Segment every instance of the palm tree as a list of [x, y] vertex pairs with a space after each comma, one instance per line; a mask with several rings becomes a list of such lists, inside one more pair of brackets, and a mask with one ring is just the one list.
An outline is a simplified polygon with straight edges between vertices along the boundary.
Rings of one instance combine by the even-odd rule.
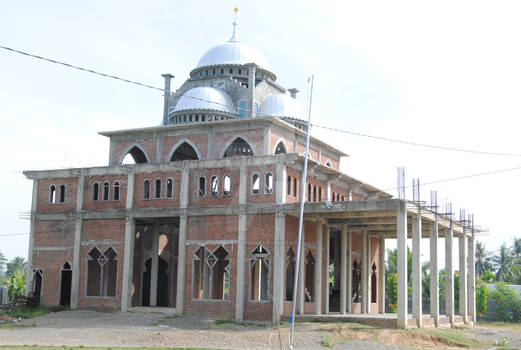
[[493, 258], [494, 263], [496, 266], [496, 279], [499, 281], [508, 281], [510, 276], [510, 269], [512, 265], [512, 256], [509, 249], [504, 242], [500, 248], [497, 254]]
[[513, 239], [513, 243], [511, 249], [511, 253], [515, 264], [521, 264], [521, 237], [517, 238], [516, 237]]
[[490, 270], [493, 268], [491, 258], [490, 252], [487, 251], [484, 244], [480, 242], [476, 242], [475, 252], [475, 256], [476, 272], [478, 276], [483, 276], [486, 270]]
[[4, 270], [4, 267], [7, 260], [1, 251], [0, 252], [0, 280], [2, 279]]
[[22, 257], [16, 257], [7, 263], [6, 276], [10, 276], [18, 273], [23, 274], [25, 273], [26, 268], [27, 264], [24, 258]]

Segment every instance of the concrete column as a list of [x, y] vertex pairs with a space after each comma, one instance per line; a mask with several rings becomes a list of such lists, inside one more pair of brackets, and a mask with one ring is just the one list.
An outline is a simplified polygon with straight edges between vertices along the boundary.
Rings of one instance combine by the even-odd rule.
[[247, 229], [247, 216], [245, 207], [247, 202], [247, 192], [248, 172], [246, 166], [241, 166], [240, 170], [239, 189], [239, 204], [241, 207], [238, 219], [238, 232], [237, 255], [236, 293], [236, 311], [235, 318], [237, 322], [242, 322], [244, 318], [245, 288], [245, 275], [246, 253]]
[[178, 260], [177, 284], [176, 295], [176, 315], [182, 315], [184, 312], [185, 277], [186, 273], [186, 250], [187, 224], [188, 218], [186, 213], [186, 209], [188, 204], [189, 192], [189, 171], [185, 168], [182, 173], [180, 187], [180, 208], [184, 210], [180, 217], [179, 226]]
[[163, 116], [162, 125], [168, 125], [168, 121], [169, 103], [170, 93], [171, 79], [175, 77], [167, 72], [166, 74], [162, 74], [162, 76], [165, 80], [164, 95], [164, 109]]
[[385, 237], [381, 236], [379, 240], [379, 263], [380, 265], [378, 270], [378, 313], [385, 313], [385, 255]]
[[446, 281], [446, 315], [449, 319], [451, 326], [454, 326], [454, 280], [453, 257], [453, 233], [452, 222], [449, 228], [445, 230], [445, 259]]
[[328, 201], [332, 201], [331, 194], [331, 180], [327, 180], [329, 181], [326, 181], [326, 197], [325, 197]]
[[322, 274], [323, 268], [322, 259], [323, 241], [322, 243], [323, 229], [323, 223], [322, 219], [317, 220], [316, 241], [316, 252], [315, 267], [314, 296], [314, 300], [315, 308], [314, 313], [318, 315], [321, 314], [322, 298]]
[[345, 315], [346, 311], [347, 289], [347, 271], [346, 273], [347, 265], [347, 225], [343, 225], [341, 233], [341, 250], [340, 273], [340, 313]]
[[297, 292], [298, 292], [297, 298], [298, 314], [303, 315], [304, 313], [305, 291], [305, 261], [306, 251], [305, 247], [306, 227], [306, 220], [303, 221], [302, 230], [301, 250], [299, 268], [298, 288]]
[[352, 264], [353, 260], [352, 253], [352, 232], [348, 230], [347, 239], [348, 246], [347, 257], [347, 301], [346, 299], [347, 307], [347, 311], [350, 315], [352, 312], [352, 303], [353, 299], [352, 294]]
[[362, 247], [361, 266], [362, 298], [361, 313], [364, 314], [368, 313], [367, 303], [368, 289], [368, 260], [367, 237], [367, 231], [362, 231], [361, 235]]
[[438, 261], [438, 220], [436, 215], [434, 221], [430, 225], [430, 314], [434, 321], [436, 327], [440, 326], [439, 325], [439, 284]]
[[325, 276], [324, 281], [326, 286], [325, 290], [324, 301], [324, 312], [325, 314], [329, 314], [329, 296], [330, 292], [329, 277], [330, 254], [330, 229], [329, 225], [326, 225], [326, 244], [325, 257], [326, 261]]
[[421, 266], [421, 238], [422, 232], [421, 228], [422, 222], [420, 214], [413, 216], [412, 225], [412, 289], [412, 304], [413, 308], [412, 313], [417, 322], [417, 327], [422, 327], [422, 289]]
[[475, 235], [472, 230], [472, 236], [468, 240], [468, 287], [469, 309], [469, 321], [476, 325], [476, 290], [475, 279], [476, 281], [475, 272]]
[[158, 272], [158, 266], [159, 254], [158, 256], [159, 248], [159, 225], [155, 224], [153, 230], [152, 246], [151, 263], [151, 272], [150, 295], [150, 306], [154, 307], [157, 306], [157, 294]]
[[397, 211], [397, 326], [400, 328], [406, 328], [407, 326], [408, 309], [407, 304], [407, 225], [407, 214], [405, 201], [399, 201]]
[[[71, 309], [77, 309], [78, 307], [80, 278], [81, 254], [82, 227], [83, 219], [82, 208], [83, 210], [84, 187], [85, 179], [83, 173], [79, 172], [76, 199], [75, 233], [74, 238], [74, 245], [71, 288]], [[133, 185], [133, 175], [129, 174], [129, 183], [131, 180]], [[133, 186], [132, 189], [127, 190], [133, 194]]]
[[366, 245], [367, 249], [366, 250], [367, 270], [367, 274], [366, 281], [367, 279], [366, 301], [366, 307], [367, 313], [371, 313], [371, 307], [370, 309], [371, 301], [371, 291], [372, 287], [371, 282], [372, 264], [371, 263], [371, 239], [369, 235], [367, 233], [366, 237], [366, 241], [367, 241]]
[[466, 230], [464, 229], [459, 238], [459, 313], [463, 318], [465, 323], [469, 322], [468, 321], [467, 312], [467, 274], [466, 247], [467, 243], [466, 234]]
[[275, 214], [275, 227], [274, 258], [273, 299], [273, 319], [274, 323], [280, 322], [280, 317], [283, 313], [284, 307], [284, 297], [285, 299], [284, 290], [285, 268], [285, 214], [280, 211]]
[[176, 227], [172, 224], [170, 232], [170, 251], [169, 274], [169, 282], [168, 305], [170, 307], [174, 307], [174, 300], [173, 302], [174, 294], [174, 282], [175, 284], [174, 276], [175, 256], [176, 242], [175, 237], [177, 232]]
[[122, 294], [121, 299], [121, 311], [126, 313], [131, 305], [132, 280], [133, 262], [134, 251], [135, 233], [135, 221], [131, 212], [130, 211], [126, 217], [125, 224], [124, 253], [123, 266]]
[[30, 231], [29, 242], [27, 263], [26, 294], [27, 295], [33, 291], [33, 282], [34, 274], [33, 272], [34, 268], [33, 264], [34, 245], [34, 241], [36, 221], [36, 215], [38, 196], [38, 179], [34, 177], [33, 181], [32, 200], [30, 219]]

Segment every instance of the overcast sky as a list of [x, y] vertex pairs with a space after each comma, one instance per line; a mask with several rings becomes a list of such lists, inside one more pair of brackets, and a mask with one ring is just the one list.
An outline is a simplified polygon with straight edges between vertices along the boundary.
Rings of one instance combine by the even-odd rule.
[[[81, 2], [65, 1], [21, 1], [4, 4], [0, 13], [0, 45], [6, 46], [160, 87], [163, 73], [174, 74], [173, 88], [180, 87], [205, 51], [231, 37], [234, 5], [239, 6], [239, 39], [257, 48], [267, 59], [280, 84], [300, 89], [299, 102], [306, 105], [308, 76], [315, 74], [312, 123], [357, 132], [414, 142], [493, 152], [521, 153], [518, 131], [521, 114], [521, 48], [519, 44], [521, 3], [517, 1], [357, 2], [279, 1], [265, 0], [254, 5], [252, 1], [97, 1]], [[3, 223], [0, 233], [0, 249], [8, 259], [27, 254], [29, 221], [19, 217], [30, 210], [32, 183], [21, 174], [22, 170], [96, 166], [108, 164], [108, 139], [97, 134], [101, 131], [158, 125], [162, 118], [162, 96], [160, 92], [73, 70], [0, 49], [0, 145], [3, 150], [0, 174], [0, 210]], [[395, 195], [397, 166], [404, 166], [408, 185], [416, 177], [423, 183], [521, 166], [521, 157], [492, 156], [436, 150], [396, 144], [312, 128], [314, 133], [351, 155], [343, 163], [343, 171]], [[422, 187], [422, 199], [428, 200], [430, 190], [438, 190], [439, 202], [452, 201], [454, 209], [464, 208], [475, 215], [476, 224], [490, 230], [489, 236], [479, 237], [491, 251], [521, 235], [518, 226], [521, 169]]]

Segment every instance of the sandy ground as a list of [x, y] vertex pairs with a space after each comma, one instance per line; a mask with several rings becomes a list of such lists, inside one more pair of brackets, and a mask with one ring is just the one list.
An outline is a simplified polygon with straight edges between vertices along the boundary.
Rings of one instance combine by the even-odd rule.
[[[0, 345], [49, 345], [129, 347], [204, 347], [220, 349], [280, 349], [278, 328], [266, 324], [256, 324], [238, 325], [230, 323], [220, 323], [213, 320], [189, 316], [175, 317], [152, 313], [104, 313], [92, 311], [64, 311], [48, 314], [38, 318], [22, 321], [18, 326], [0, 327]], [[413, 331], [390, 330], [375, 328], [358, 327], [348, 324], [296, 323], [295, 342], [297, 349], [325, 349], [322, 340], [324, 336], [332, 340], [335, 349], [366, 349], [443, 348], [463, 348], [457, 343], [441, 340], [437, 337]], [[521, 348], [521, 335], [519, 331], [506, 329], [488, 329], [474, 326], [460, 331], [464, 336], [479, 340], [480, 345], [475, 348], [492, 348], [494, 341], [506, 338], [510, 347]], [[288, 349], [289, 325], [283, 325], [280, 329], [280, 337], [284, 345], [282, 349]]]

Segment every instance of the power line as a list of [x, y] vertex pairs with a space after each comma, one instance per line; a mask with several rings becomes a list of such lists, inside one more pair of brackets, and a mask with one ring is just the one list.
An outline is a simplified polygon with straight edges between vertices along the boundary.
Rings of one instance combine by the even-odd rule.
[[443, 150], [448, 151], [452, 151], [470, 153], [497, 156], [502, 156], [521, 157], [521, 154], [511, 153], [494, 152], [482, 151], [459, 148], [428, 144], [418, 143], [409, 141], [394, 139], [386, 137], [371, 135], [352, 131], [335, 128], [314, 124], [311, 125], [315, 127], [347, 134], [375, 139], [390, 142], [422, 147]]
[[[422, 186], [426, 186], [440, 183], [449, 182], [468, 179], [471, 178], [477, 177], [497, 174], [507, 172], [519, 170], [521, 170], [521, 166], [517, 167], [503, 169], [493, 170], [490, 171], [473, 174], [456, 177], [449, 178], [427, 182], [421, 184]], [[387, 192], [399, 189], [396, 187], [388, 189], [384, 190], [384, 192]], [[408, 188], [412, 187], [412, 185], [408, 185], [403, 187]]]
[[[521, 157], [521, 154], [513, 153], [495, 152], [483, 151], [460, 148], [420, 143], [367, 134], [315, 124], [310, 124], [310, 127], [315, 127], [337, 132], [384, 141], [407, 145], [447, 151], [459, 152], [495, 156]], [[74, 69], [109, 78], [159, 91], [166, 93], [165, 89], [146, 84], [120, 77], [115, 75], [103, 73], [90, 69], [74, 65], [69, 63], [56, 60], [33, 54], [23, 51], [0, 45], [0, 48], [16, 53]], [[170, 91], [169, 95], [181, 96], [219, 106], [230, 108], [227, 104], [211, 101], [201, 98], [178, 93]], [[252, 112], [259, 116], [271, 116], [271, 115], [247, 108], [241, 108], [232, 106], [237, 112], [241, 111]]]
[[13, 236], [29, 235], [29, 233], [10, 233], [6, 234], [0, 234], [0, 237]]

